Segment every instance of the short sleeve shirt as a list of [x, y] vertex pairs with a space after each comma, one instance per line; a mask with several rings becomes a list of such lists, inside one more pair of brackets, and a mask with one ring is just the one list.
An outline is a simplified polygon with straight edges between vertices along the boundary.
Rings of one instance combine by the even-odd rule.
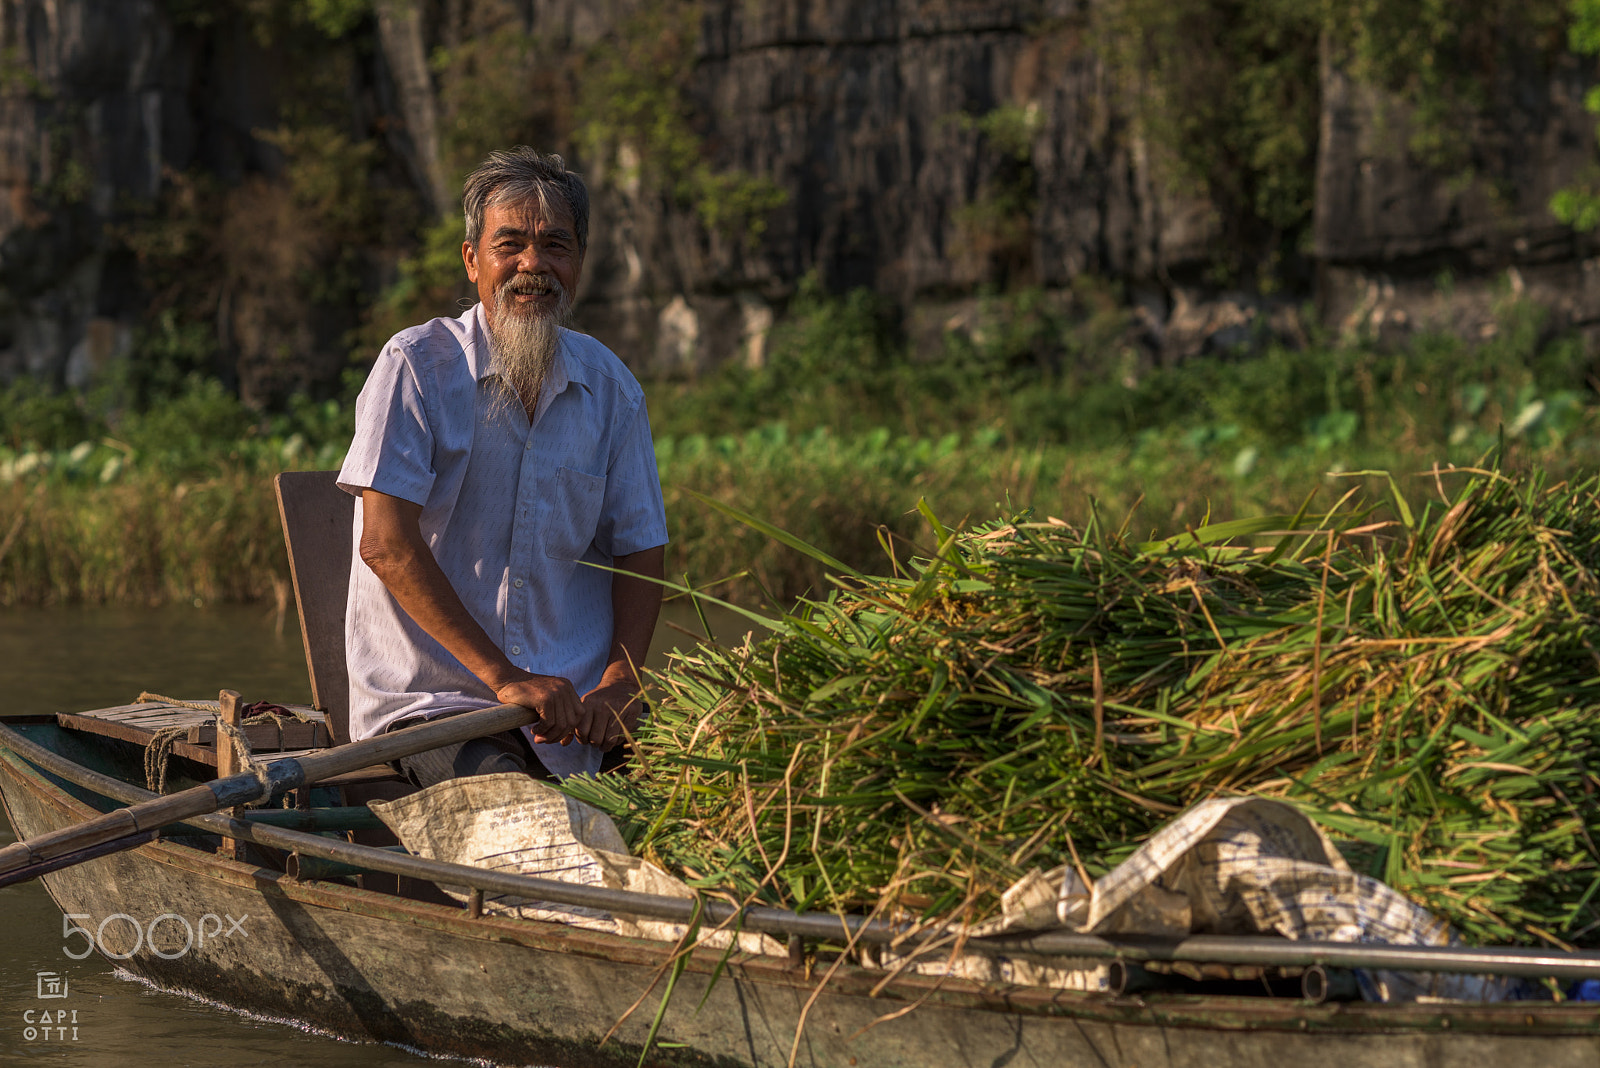
[[[613, 634], [609, 566], [614, 558], [661, 545], [668, 540], [663, 504], [642, 388], [617, 357], [593, 338], [565, 329], [532, 422], [518, 403], [503, 404], [498, 377], [491, 371], [486, 329], [480, 304], [457, 319], [438, 319], [396, 335], [383, 349], [357, 401], [355, 435], [338, 483], [357, 497], [367, 487], [418, 504], [422, 534], [467, 610], [516, 666], [534, 673], [568, 678], [580, 695], [597, 685], [609, 657]], [[346, 623], [351, 736], [359, 739], [381, 733], [398, 720], [493, 706], [495, 695], [451, 654], [412, 621], [360, 557], [361, 509], [357, 507]], [[598, 770], [600, 750], [575, 744], [534, 747], [548, 768], [559, 775]]]

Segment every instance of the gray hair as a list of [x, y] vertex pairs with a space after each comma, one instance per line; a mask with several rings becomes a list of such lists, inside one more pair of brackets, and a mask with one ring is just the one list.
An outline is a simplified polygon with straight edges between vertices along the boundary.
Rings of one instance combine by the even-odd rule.
[[537, 204], [541, 215], [550, 218], [558, 209], [571, 216], [579, 251], [587, 249], [589, 201], [586, 185], [580, 175], [568, 169], [562, 157], [556, 154], [542, 154], [527, 146], [518, 146], [512, 149], [494, 151], [466, 178], [463, 189], [463, 205], [466, 241], [475, 247], [479, 242], [487, 207], [530, 199]]

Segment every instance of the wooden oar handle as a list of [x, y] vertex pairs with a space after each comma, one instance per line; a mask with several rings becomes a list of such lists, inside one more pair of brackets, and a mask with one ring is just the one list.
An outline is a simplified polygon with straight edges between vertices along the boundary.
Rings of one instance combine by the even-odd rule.
[[[364, 740], [333, 747], [307, 756], [273, 761], [269, 773], [274, 782], [274, 796], [296, 787], [444, 746], [531, 725], [539, 721], [539, 714], [524, 706], [503, 704], [470, 712], [441, 717]], [[287, 787], [278, 786], [278, 768], [291, 765], [303, 778]]]

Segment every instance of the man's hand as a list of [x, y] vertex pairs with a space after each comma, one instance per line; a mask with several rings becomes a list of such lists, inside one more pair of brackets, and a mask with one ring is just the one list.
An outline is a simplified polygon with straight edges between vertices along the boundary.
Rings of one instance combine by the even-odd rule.
[[591, 739], [589, 743], [607, 751], [623, 743], [627, 736], [635, 731], [644, 707], [637, 681], [629, 678], [621, 681], [604, 682], [583, 696], [582, 703], [598, 725], [604, 729], [604, 736]]
[[538, 711], [542, 720], [532, 728], [535, 741], [542, 744], [557, 743], [565, 745], [575, 740], [581, 743], [599, 744], [606, 731], [603, 719], [580, 700], [573, 686], [567, 678], [539, 675], [528, 675], [499, 687], [494, 694], [501, 703], [520, 705]]

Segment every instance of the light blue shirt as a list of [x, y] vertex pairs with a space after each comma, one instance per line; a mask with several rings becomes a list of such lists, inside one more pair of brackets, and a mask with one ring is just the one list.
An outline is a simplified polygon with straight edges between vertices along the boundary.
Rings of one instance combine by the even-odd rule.
[[[497, 403], [501, 386], [490, 369], [487, 335], [480, 304], [457, 319], [438, 319], [397, 334], [383, 349], [357, 401], [355, 436], [338, 484], [357, 497], [366, 487], [422, 505], [421, 532], [466, 609], [516, 666], [534, 673], [568, 678], [580, 695], [599, 684], [613, 639], [611, 572], [589, 566], [666, 543], [667, 528], [643, 391], [620, 360], [592, 337], [565, 330], [531, 425], [521, 405]], [[346, 623], [346, 650], [350, 681], [350, 733], [354, 740], [380, 734], [395, 720], [493, 706], [494, 694], [404, 612], [359, 555], [362, 510], [357, 507]], [[601, 750], [575, 743], [534, 746], [545, 766], [558, 776], [599, 769]]]

